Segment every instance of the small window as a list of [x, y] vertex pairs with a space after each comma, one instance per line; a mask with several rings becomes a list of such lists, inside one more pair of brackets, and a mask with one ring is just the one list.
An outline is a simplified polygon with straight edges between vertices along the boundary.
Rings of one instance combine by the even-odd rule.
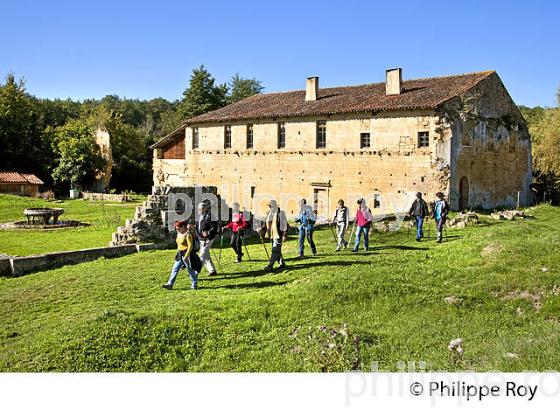
[[326, 121], [317, 121], [316, 140], [316, 148], [318, 149], [322, 149], [326, 148]]
[[199, 131], [198, 127], [194, 127], [193, 129], [192, 138], [192, 149], [198, 149], [199, 147]]
[[285, 148], [286, 144], [285, 125], [284, 123], [278, 123], [277, 140], [277, 147], [278, 149]]
[[230, 125], [226, 125], [224, 128], [224, 149], [227, 149], [232, 147], [231, 131], [231, 127]]
[[246, 147], [247, 149], [251, 149], [254, 147], [253, 142], [253, 126], [254, 125], [251, 124], [247, 125], [246, 134]]
[[373, 207], [376, 208], [380, 208], [381, 196], [381, 194], [374, 194], [374, 202]]
[[429, 147], [429, 132], [425, 131], [418, 133], [418, 147]]
[[361, 133], [360, 136], [360, 148], [362, 149], [366, 148], [370, 148], [371, 144], [370, 139], [370, 133]]

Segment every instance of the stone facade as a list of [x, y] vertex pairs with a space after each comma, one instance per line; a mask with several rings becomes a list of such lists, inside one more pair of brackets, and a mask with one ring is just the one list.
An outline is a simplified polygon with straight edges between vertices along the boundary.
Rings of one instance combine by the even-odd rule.
[[[338, 199], [342, 198], [354, 209], [356, 198], [365, 197], [374, 213], [400, 213], [408, 210], [415, 192], [420, 191], [430, 200], [440, 190], [448, 195], [453, 209], [479, 207], [489, 208], [518, 203], [526, 205], [530, 198], [531, 148], [525, 122], [498, 76], [494, 73], [470, 90], [432, 110], [416, 109], [300, 117], [287, 117], [194, 124], [185, 126], [183, 143], [185, 148], [183, 158], [165, 159], [163, 153], [171, 148], [166, 146], [154, 148], [154, 186], [189, 186], [200, 184], [215, 186], [228, 203], [237, 201], [249, 210], [261, 215], [266, 209], [265, 204], [270, 197], [278, 198], [290, 218], [297, 212], [297, 200], [302, 197], [315, 204], [320, 218], [325, 219], [332, 215]], [[316, 148], [317, 129], [319, 120], [326, 123], [326, 148]], [[285, 124], [285, 147], [278, 148], [279, 123]], [[231, 148], [224, 148], [225, 126], [231, 127]], [[248, 125], [252, 125], [253, 147], [247, 148]], [[362, 147], [362, 134], [370, 134], [369, 147]], [[198, 133], [198, 147], [193, 147], [193, 133]], [[176, 138], [168, 144], [178, 144]]]

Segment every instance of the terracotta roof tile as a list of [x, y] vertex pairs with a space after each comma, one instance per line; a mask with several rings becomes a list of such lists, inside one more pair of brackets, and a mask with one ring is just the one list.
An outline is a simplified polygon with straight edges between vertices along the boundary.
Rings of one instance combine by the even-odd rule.
[[319, 89], [317, 101], [305, 101], [305, 90], [255, 95], [219, 109], [188, 119], [185, 124], [198, 124], [206, 122], [223, 122], [264, 118], [309, 116], [376, 111], [410, 110], [417, 109], [434, 109], [450, 99], [463, 93], [494, 73], [494, 71], [403, 81], [403, 93], [396, 95], [385, 95], [385, 83], [380, 83]]
[[0, 183], [27, 183], [41, 185], [45, 184], [38, 178], [32, 174], [21, 174], [17, 172], [0, 172]]

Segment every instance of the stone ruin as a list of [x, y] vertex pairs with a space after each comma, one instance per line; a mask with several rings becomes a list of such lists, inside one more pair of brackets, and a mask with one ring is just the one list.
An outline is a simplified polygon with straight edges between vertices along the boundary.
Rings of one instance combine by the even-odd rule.
[[507, 211], [497, 212], [493, 213], [490, 215], [492, 219], [501, 220], [509, 220], [509, 221], [517, 219], [522, 219], [533, 218], [533, 216], [527, 214], [523, 211], [519, 210], [505, 210]]
[[[173, 237], [167, 228], [171, 212], [175, 212], [180, 213], [185, 211], [185, 204], [181, 204], [182, 200], [178, 200], [173, 209], [169, 209], [168, 200], [171, 194], [185, 194], [190, 197], [194, 201], [191, 214], [187, 215], [185, 214], [181, 215], [181, 219], [188, 219], [193, 217], [196, 210], [197, 204], [203, 194], [213, 194], [219, 199], [219, 216], [224, 206], [228, 206], [222, 201], [217, 193], [217, 188], [210, 186], [182, 187], [160, 186], [153, 186], [152, 193], [142, 205], [136, 207], [133, 219], [127, 219], [124, 226], [118, 227], [116, 233], [113, 233], [109, 246], [114, 246], [126, 244], [156, 242], [171, 242]], [[230, 211], [228, 207], [228, 216]]]
[[478, 215], [474, 212], [461, 212], [456, 214], [454, 218], [449, 219], [446, 224], [447, 227], [456, 228], [460, 229], [465, 228], [469, 225], [475, 225], [481, 223]]

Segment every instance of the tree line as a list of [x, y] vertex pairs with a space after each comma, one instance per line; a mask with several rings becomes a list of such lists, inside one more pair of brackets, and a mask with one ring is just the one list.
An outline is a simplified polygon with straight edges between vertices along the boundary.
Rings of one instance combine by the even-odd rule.
[[189, 83], [180, 100], [169, 101], [161, 97], [149, 100], [129, 99], [110, 94], [101, 99], [88, 99], [80, 101], [38, 98], [27, 92], [24, 79], [17, 79], [12, 73], [6, 76], [4, 83], [0, 83], [0, 170], [34, 173], [58, 194], [66, 194], [71, 186], [87, 189], [94, 185], [95, 177], [105, 165], [105, 161], [95, 141], [94, 135], [97, 127], [110, 132], [113, 158], [112, 177], [109, 190], [119, 192], [123, 191], [148, 192], [152, 184], [152, 153], [149, 146], [182, 124], [186, 119], [224, 106], [263, 91], [262, 82], [253, 78], [244, 78], [236, 73], [227, 83], [219, 84], [207, 69], [202, 65], [193, 69]]
[[560, 204], [560, 85], [557, 92], [557, 106], [548, 108], [542, 107], [534, 107], [532, 108], [521, 106], [520, 109], [526, 121], [527, 121], [532, 144], [533, 178], [533, 189], [537, 196], [537, 201], [549, 201], [556, 205]]

